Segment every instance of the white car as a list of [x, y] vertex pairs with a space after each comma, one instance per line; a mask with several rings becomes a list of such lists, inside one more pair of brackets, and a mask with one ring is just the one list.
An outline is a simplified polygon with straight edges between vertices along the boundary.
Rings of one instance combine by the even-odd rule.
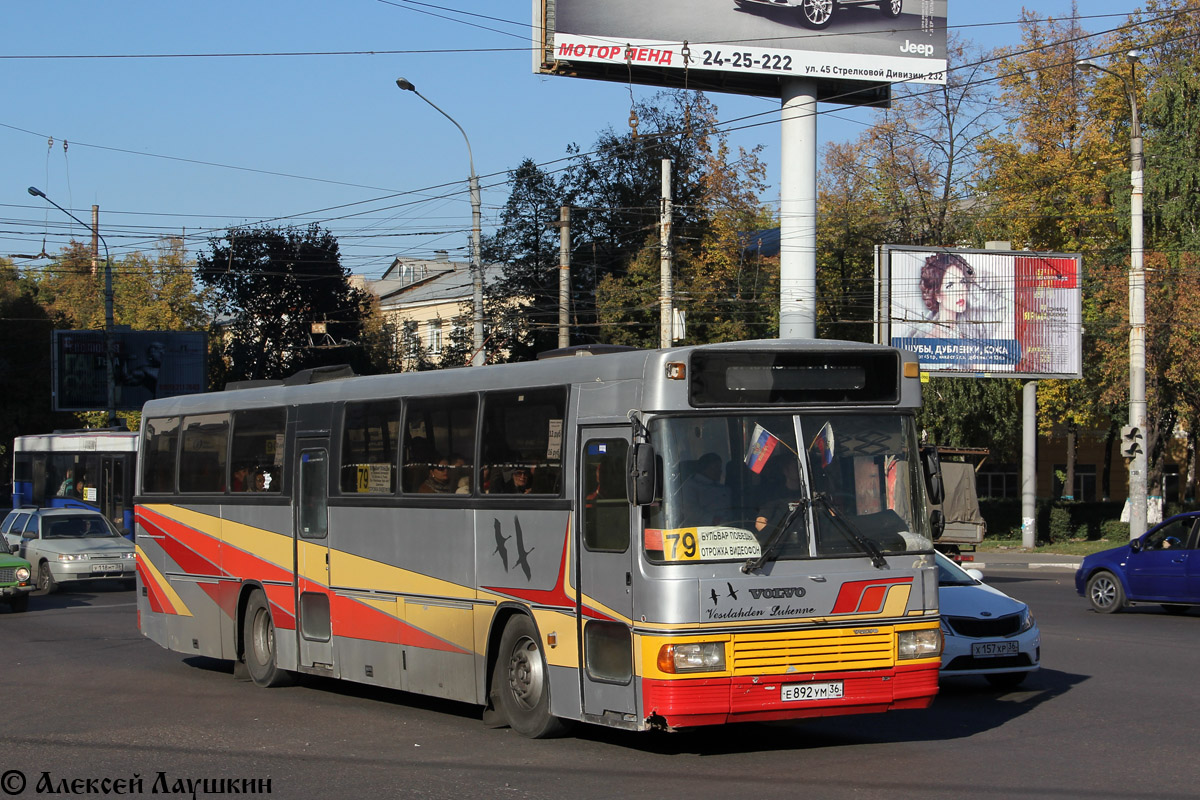
[[79, 581], [119, 582], [127, 588], [134, 588], [136, 572], [136, 560], [133, 542], [121, 535], [101, 512], [68, 508], [20, 510], [3, 534], [9, 550], [29, 562], [36, 576], [36, 587], [46, 593], [53, 592], [59, 585]]
[[940, 614], [944, 645], [940, 677], [980, 675], [997, 688], [1014, 688], [1040, 666], [1040, 633], [1033, 615], [1028, 606], [983, 583], [979, 570], [964, 570], [941, 553], [935, 553], [938, 569]]

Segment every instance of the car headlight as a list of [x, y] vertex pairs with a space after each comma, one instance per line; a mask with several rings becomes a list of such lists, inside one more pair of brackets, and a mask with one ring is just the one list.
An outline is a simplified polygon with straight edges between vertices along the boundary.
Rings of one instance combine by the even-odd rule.
[[133, 560], [137, 557], [135, 552], [126, 552], [122, 554], [123, 559], [129, 560]]
[[84, 553], [78, 554], [57, 554], [57, 560], [63, 562], [68, 562], [90, 560], [90, 554]]
[[725, 671], [725, 649], [724, 642], [698, 642], [694, 643], [662, 645], [658, 654], [657, 663], [660, 670], [665, 673], [712, 672]]
[[1022, 633], [1028, 631], [1036, 625], [1035, 618], [1030, 609], [1027, 607], [1025, 608], [1021, 622], [1020, 631]]
[[942, 649], [942, 633], [940, 628], [927, 628], [929, 629], [902, 630], [897, 632], [897, 659], [914, 659], [940, 656]]
[[23, 583], [28, 581], [30, 577], [30, 570], [25, 567], [18, 567], [15, 571], [15, 576], [18, 582]]

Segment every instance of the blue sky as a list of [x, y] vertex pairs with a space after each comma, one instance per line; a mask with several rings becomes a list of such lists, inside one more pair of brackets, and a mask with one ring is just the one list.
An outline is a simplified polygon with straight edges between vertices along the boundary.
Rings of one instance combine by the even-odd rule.
[[[102, 229], [114, 257], [134, 249], [152, 250], [158, 236], [186, 234], [193, 253], [208, 232], [261, 219], [278, 224], [322, 223], [341, 238], [344, 263], [354, 272], [377, 278], [397, 254], [430, 258], [438, 248], [466, 260], [470, 211], [466, 191], [467, 159], [462, 137], [442, 116], [394, 83], [402, 75], [466, 129], [483, 184], [485, 229], [507, 197], [503, 176], [527, 157], [543, 164], [563, 157], [570, 142], [587, 148], [605, 126], [627, 131], [631, 92], [627, 85], [534, 75], [528, 50], [530, 2], [329, 0], [109, 0], [105, 2], [9, 2], [3, 12], [5, 40], [0, 52], [0, 79], [6, 101], [0, 114], [0, 255], [57, 250], [71, 233], [85, 241], [89, 232], [25, 191], [33, 185], [86, 221], [98, 203]], [[1021, 2], [949, 0], [949, 25], [986, 47], [1017, 43]], [[722, 120], [765, 112], [768, 124], [737, 132], [732, 142], [747, 147], [762, 143], [771, 181], [778, 172], [778, 100], [713, 94]], [[1139, 4], [1129, 0], [1077, 0], [1086, 30], [1099, 31], [1118, 26]], [[824, 106], [818, 130], [823, 141], [851, 140], [869, 123], [869, 112]], [[1069, 14], [1071, 0], [1042, 0], [1032, 5], [1042, 15]], [[655, 90], [634, 87], [639, 98]], [[46, 262], [17, 260], [22, 267]]]

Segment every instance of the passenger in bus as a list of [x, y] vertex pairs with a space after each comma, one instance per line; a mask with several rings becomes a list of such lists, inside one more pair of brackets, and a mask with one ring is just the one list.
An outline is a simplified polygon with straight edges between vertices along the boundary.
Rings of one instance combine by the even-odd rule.
[[730, 508], [730, 492], [721, 482], [723, 469], [721, 456], [714, 452], [708, 452], [699, 458], [692, 467], [690, 475], [685, 476], [679, 495], [680, 508], [682, 515], [681, 526], [686, 527], [715, 524], [719, 513]]
[[447, 458], [439, 458], [430, 468], [429, 477], [418, 487], [418, 493], [451, 493], [454, 488], [451, 484], [449, 474], [450, 466]]
[[519, 467], [513, 470], [510, 480], [505, 489], [506, 493], [512, 493], [521, 494], [530, 493], [532, 488], [531, 477], [529, 469], [525, 467]]
[[73, 471], [67, 468], [64, 480], [60, 485], [56, 496], [61, 497], [69, 497], [74, 495], [75, 491], [75, 486], [73, 476]]
[[76, 497], [80, 499], [86, 499], [86, 493], [88, 489], [87, 478], [86, 472], [81, 472], [78, 479], [75, 483], [74, 492]]
[[242, 462], [235, 466], [232, 478], [232, 492], [241, 492], [248, 491], [250, 487], [248, 483], [250, 468], [249, 464]]
[[452, 453], [450, 457], [451, 471], [450, 479], [454, 487], [454, 493], [459, 494], [471, 494], [471, 469], [466, 463], [465, 458], [460, 454]]
[[273, 480], [273, 477], [268, 469], [262, 468], [255, 471], [254, 480], [252, 491], [259, 492], [269, 491]]

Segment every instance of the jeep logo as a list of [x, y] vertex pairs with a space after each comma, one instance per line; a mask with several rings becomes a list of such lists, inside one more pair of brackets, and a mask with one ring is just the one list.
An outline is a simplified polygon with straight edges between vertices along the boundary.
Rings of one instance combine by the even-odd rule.
[[806, 592], [803, 587], [784, 587], [780, 588], [772, 588], [768, 589], [754, 588], [749, 590], [751, 595], [755, 599], [777, 599], [800, 598], [805, 596]]

